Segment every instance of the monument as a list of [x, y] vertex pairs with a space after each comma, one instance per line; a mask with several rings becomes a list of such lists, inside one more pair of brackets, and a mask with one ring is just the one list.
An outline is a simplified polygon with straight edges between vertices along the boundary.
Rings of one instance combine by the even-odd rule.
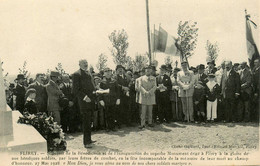
[[0, 147], [4, 147], [8, 144], [7, 143], [13, 140], [13, 133], [12, 116], [12, 112], [9, 108], [9, 110], [7, 110], [7, 106], [5, 94], [5, 88], [3, 76], [2, 63], [0, 58]]
[[18, 111], [12, 111], [9, 107], [9, 110], [6, 101], [5, 88], [2, 70], [2, 66], [1, 59], [0, 60], [0, 152], [13, 152], [30, 151], [34, 151], [42, 153], [47, 153], [47, 143], [46, 141], [38, 132], [33, 126], [24, 124], [17, 123], [19, 117], [23, 115]]

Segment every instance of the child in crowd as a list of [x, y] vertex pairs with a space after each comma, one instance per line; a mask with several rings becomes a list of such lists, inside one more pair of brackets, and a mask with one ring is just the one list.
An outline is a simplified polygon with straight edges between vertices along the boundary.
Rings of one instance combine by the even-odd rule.
[[215, 75], [213, 74], [209, 74], [208, 76], [208, 80], [209, 80], [206, 84], [206, 89], [207, 107], [207, 120], [210, 121], [214, 121], [217, 117], [217, 98], [219, 97], [221, 89], [220, 87], [215, 80]]
[[205, 87], [203, 86], [203, 82], [201, 81], [197, 81], [199, 82], [195, 85], [193, 97], [194, 105], [194, 113], [195, 123], [201, 122], [204, 123], [206, 119], [205, 118], [205, 104], [206, 106], [205, 101]]
[[36, 105], [35, 99], [36, 95], [36, 90], [32, 88], [31, 88], [27, 90], [25, 96], [26, 101], [25, 103], [25, 107], [24, 111], [29, 112], [31, 114], [36, 114], [38, 111]]

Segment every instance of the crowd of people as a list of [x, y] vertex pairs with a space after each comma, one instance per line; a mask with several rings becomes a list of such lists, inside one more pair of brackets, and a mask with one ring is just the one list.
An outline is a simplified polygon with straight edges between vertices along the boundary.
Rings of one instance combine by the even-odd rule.
[[143, 129], [147, 126], [152, 127], [157, 124], [175, 122], [204, 123], [221, 122], [227, 123], [232, 122], [250, 122], [259, 120], [259, 90], [260, 60], [256, 59], [254, 62], [254, 69], [250, 69], [246, 62], [232, 64], [231, 60], [223, 62], [219, 68], [216, 67], [214, 60], [208, 61], [206, 67], [203, 63], [195, 67], [190, 67], [185, 60], [181, 61], [181, 68], [173, 67], [170, 65], [161, 65], [158, 72], [155, 66], [149, 65], [138, 71], [133, 71], [130, 69], [126, 69], [121, 65], [117, 65], [115, 70], [106, 68], [98, 73], [88, 70], [88, 62], [85, 60], [79, 60], [80, 69], [71, 75], [67, 74], [60, 75], [58, 71], [51, 71], [48, 77], [40, 73], [37, 74], [35, 80], [30, 79], [30, 84], [23, 74], [19, 74], [15, 80], [15, 84], [11, 84], [6, 91], [7, 101], [8, 105], [14, 110], [19, 110], [22, 114], [26, 111], [32, 114], [42, 112], [52, 116], [57, 123], [61, 125], [65, 133], [71, 132], [84, 131], [83, 142], [86, 148], [90, 148], [92, 143], [95, 141], [91, 140], [91, 131], [102, 130], [111, 131], [115, 131], [123, 126], [135, 126], [139, 123], [139, 129]]

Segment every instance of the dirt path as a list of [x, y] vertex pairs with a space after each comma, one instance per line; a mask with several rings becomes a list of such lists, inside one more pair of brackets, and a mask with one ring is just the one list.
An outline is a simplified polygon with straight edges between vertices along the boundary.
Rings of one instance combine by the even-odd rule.
[[236, 123], [234, 124], [214, 123], [203, 125], [188, 123], [172, 123], [168, 124], [157, 125], [153, 128], [148, 128], [141, 130], [137, 127], [125, 127], [115, 132], [110, 132], [100, 131], [92, 133], [92, 139], [97, 141], [92, 149], [84, 149], [82, 142], [82, 133], [69, 134], [75, 139], [67, 140], [68, 145], [67, 149], [70, 151], [83, 151], [98, 152], [117, 151], [122, 152], [145, 151], [159, 151], [194, 150], [204, 149], [225, 151], [232, 150], [242, 150], [246, 148], [250, 150], [254, 150], [258, 149], [259, 133], [258, 123]]

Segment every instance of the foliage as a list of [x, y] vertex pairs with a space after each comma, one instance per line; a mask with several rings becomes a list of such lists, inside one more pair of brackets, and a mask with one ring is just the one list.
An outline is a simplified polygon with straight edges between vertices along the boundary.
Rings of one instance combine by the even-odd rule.
[[149, 61], [147, 54], [143, 55], [136, 53], [135, 59], [133, 61], [133, 70], [135, 71], [139, 71], [143, 68], [148, 65]]
[[128, 40], [128, 36], [125, 30], [123, 29], [118, 31], [114, 30], [109, 36], [109, 40], [111, 41], [113, 47], [111, 49], [112, 56], [115, 58], [113, 60], [116, 65], [124, 65], [128, 62], [129, 62], [126, 55], [127, 55], [127, 50], [129, 45]]
[[19, 68], [19, 74], [23, 74], [25, 78], [29, 78], [30, 74], [27, 69], [27, 61], [24, 61], [23, 67], [21, 68]]
[[100, 54], [98, 58], [98, 64], [97, 62], [96, 66], [99, 71], [101, 71], [107, 67], [107, 63], [106, 65], [107, 61], [107, 56], [103, 54]]
[[[58, 62], [57, 67], [55, 67], [55, 70], [59, 72], [60, 75], [64, 75], [66, 73], [64, 69], [63, 68], [62, 64], [60, 62], [59, 64]], [[47, 72], [48, 72], [48, 71], [47, 70]], [[50, 72], [50, 71], [49, 70], [49, 72]]]
[[45, 115], [47, 114], [45, 113], [29, 114], [28, 112], [24, 112], [23, 116], [18, 118], [18, 123], [29, 124], [33, 126], [47, 141], [47, 143], [48, 151], [61, 150], [66, 150], [67, 145], [64, 134], [61, 128], [61, 126], [57, 125], [57, 122], [54, 122], [53, 117]]
[[194, 54], [193, 52], [196, 47], [198, 34], [198, 28], [196, 28], [197, 22], [194, 22], [194, 23], [190, 25], [191, 24], [187, 21], [184, 22], [180, 21], [178, 27], [178, 36], [176, 45], [178, 49], [179, 50], [180, 50], [182, 57], [187, 57], [187, 58], [193, 55]]
[[172, 65], [173, 61], [171, 57], [172, 56], [166, 56], [164, 60], [165, 61], [165, 65]]
[[133, 69], [133, 67], [134, 67], [132, 58], [130, 56], [126, 56], [125, 61], [125, 65], [122, 65], [127, 69]]
[[213, 44], [208, 40], [207, 41], [206, 48], [208, 56], [212, 59], [210, 60], [216, 60], [218, 56], [219, 50], [218, 43], [217, 42]]

